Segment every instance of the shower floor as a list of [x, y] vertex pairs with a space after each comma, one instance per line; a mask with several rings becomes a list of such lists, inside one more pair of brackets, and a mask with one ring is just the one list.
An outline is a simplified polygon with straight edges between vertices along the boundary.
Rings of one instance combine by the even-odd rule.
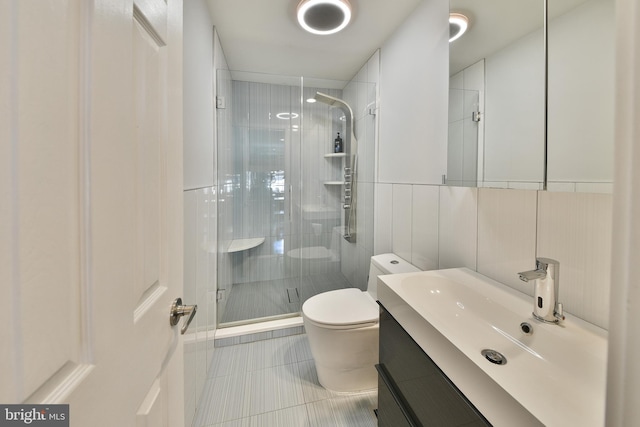
[[345, 277], [339, 272], [312, 275], [298, 278], [292, 278], [246, 283], [234, 284], [228, 298], [223, 316], [220, 321], [222, 327], [226, 323], [239, 322], [254, 319], [284, 315], [299, 312], [303, 303], [310, 297], [323, 292], [352, 287]]

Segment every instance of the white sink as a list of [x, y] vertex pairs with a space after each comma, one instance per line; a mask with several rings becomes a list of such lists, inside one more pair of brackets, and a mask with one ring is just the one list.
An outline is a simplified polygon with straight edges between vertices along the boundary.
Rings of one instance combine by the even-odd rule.
[[[414, 273], [380, 276], [378, 287], [378, 299], [461, 390], [495, 426], [519, 425], [572, 426], [604, 426], [607, 337], [606, 331], [570, 315], [559, 325], [543, 324], [532, 317], [533, 298], [521, 293], [468, 269], [462, 268]], [[506, 364], [499, 365], [492, 363], [481, 354], [482, 349], [496, 350], [506, 358]], [[533, 333], [527, 336], [520, 327], [523, 321], [533, 326]]]

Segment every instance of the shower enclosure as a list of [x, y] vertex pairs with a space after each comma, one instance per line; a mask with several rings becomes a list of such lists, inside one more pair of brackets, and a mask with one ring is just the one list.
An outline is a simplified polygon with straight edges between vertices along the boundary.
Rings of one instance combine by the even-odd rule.
[[450, 87], [449, 92], [448, 147], [446, 185], [476, 187], [482, 172], [479, 161], [482, 157], [480, 142], [482, 111], [479, 91]]
[[[217, 207], [218, 233], [218, 293], [218, 328], [298, 315], [305, 300], [318, 293], [346, 287], [365, 288], [369, 258], [373, 253], [373, 156], [375, 141], [375, 85], [364, 82], [341, 82], [218, 70], [216, 99], [218, 192]], [[343, 141], [342, 151], [336, 152], [334, 142], [339, 134]]]

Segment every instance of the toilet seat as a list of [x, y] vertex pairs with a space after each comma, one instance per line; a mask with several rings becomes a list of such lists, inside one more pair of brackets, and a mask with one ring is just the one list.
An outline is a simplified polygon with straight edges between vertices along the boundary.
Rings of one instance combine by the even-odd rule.
[[305, 318], [319, 326], [324, 328], [335, 329], [351, 329], [368, 327], [377, 325], [379, 320], [379, 308], [377, 304], [369, 294], [356, 288], [347, 288], [321, 293], [310, 298], [303, 304], [302, 311]]

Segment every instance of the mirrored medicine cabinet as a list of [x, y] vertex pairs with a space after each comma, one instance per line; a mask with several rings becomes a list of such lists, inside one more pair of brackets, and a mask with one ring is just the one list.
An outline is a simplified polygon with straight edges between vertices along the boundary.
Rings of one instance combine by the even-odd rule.
[[450, 43], [450, 74], [447, 172], [445, 184], [459, 186], [533, 189], [546, 189], [554, 191], [611, 192], [613, 171], [614, 105], [614, 0], [450, 0], [450, 12], [464, 14], [469, 20], [468, 30], [462, 37]]

